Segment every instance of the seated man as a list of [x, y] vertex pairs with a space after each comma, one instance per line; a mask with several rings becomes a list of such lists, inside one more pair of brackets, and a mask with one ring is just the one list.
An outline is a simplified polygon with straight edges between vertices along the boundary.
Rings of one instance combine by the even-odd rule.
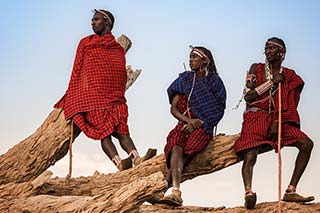
[[308, 163], [313, 146], [313, 142], [305, 133], [300, 130], [300, 124], [299, 115], [297, 111], [300, 95], [304, 84], [303, 80], [292, 70], [282, 66], [286, 51], [285, 43], [279, 38], [274, 37], [267, 40], [265, 47], [266, 64], [253, 64], [249, 70], [244, 97], [247, 103], [243, 118], [242, 128], [240, 137], [235, 143], [234, 148], [237, 154], [243, 158], [242, 175], [245, 191], [245, 206], [248, 210], [254, 208], [256, 201], [256, 194], [252, 190], [252, 180], [253, 170], [258, 154], [272, 149], [276, 149], [278, 136], [278, 116], [279, 112], [278, 93], [277, 87], [279, 82], [282, 82], [281, 88], [282, 110], [282, 119], [281, 123], [282, 125], [281, 146], [292, 146], [298, 148], [299, 150], [291, 180], [282, 200], [289, 202], [309, 202], [314, 200], [314, 196], [304, 197], [296, 193], [296, 187]]
[[180, 74], [178, 78], [172, 83], [168, 89], [169, 100], [171, 104], [171, 114], [179, 121], [175, 128], [171, 130], [167, 138], [167, 143], [165, 147], [165, 152], [168, 169], [167, 180], [169, 185], [173, 185], [172, 193], [159, 201], [165, 204], [178, 206], [182, 205], [183, 200], [181, 196], [180, 185], [181, 175], [184, 168], [191, 161], [193, 157], [205, 148], [213, 137], [213, 129], [223, 117], [226, 103], [226, 91], [223, 83], [216, 70], [214, 60], [210, 51], [203, 47], [193, 47], [190, 56], [190, 67], [192, 71], [186, 71]]

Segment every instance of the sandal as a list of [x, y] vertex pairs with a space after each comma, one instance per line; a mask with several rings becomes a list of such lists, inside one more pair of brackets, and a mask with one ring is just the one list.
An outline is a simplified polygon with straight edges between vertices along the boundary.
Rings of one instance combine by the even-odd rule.
[[126, 170], [127, 169], [132, 168], [132, 161], [130, 157], [127, 158], [122, 160], [121, 161], [117, 166], [117, 167], [119, 170], [120, 171]]
[[157, 149], [155, 149], [149, 148], [146, 154], [142, 157], [136, 157], [134, 160], [134, 165], [136, 166], [147, 160], [148, 160], [155, 156], [157, 152]]
[[181, 197], [181, 191], [177, 189], [173, 190], [172, 189], [172, 194], [168, 195], [164, 197], [160, 200], [160, 204], [170, 205], [171, 206], [182, 206], [183, 201]]
[[153, 205], [155, 204], [159, 204], [161, 200], [164, 196], [164, 192], [160, 192], [152, 196], [147, 200], [146, 201], [151, 204]]
[[313, 201], [315, 199], [314, 196], [312, 196], [304, 197], [295, 192], [286, 192], [283, 197], [282, 200], [282, 201], [289, 202], [296, 202], [300, 203], [298, 202], [304, 203]]
[[246, 192], [245, 197], [245, 202], [244, 206], [248, 209], [253, 209], [255, 207], [257, 198], [256, 193], [255, 193], [250, 190], [251, 191]]

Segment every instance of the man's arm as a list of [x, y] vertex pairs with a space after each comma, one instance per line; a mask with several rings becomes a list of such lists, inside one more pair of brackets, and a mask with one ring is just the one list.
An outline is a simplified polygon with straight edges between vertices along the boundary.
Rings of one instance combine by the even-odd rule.
[[187, 134], [191, 133], [194, 129], [199, 128], [203, 125], [204, 122], [201, 120], [197, 118], [193, 119], [189, 118], [181, 113], [178, 109], [179, 94], [178, 94], [174, 96], [172, 101], [170, 110], [172, 115], [180, 121], [181, 121], [185, 124], [181, 131]]
[[256, 64], [252, 64], [249, 70], [248, 75], [252, 76], [246, 79], [246, 85], [247, 89], [249, 89], [246, 93], [244, 97], [244, 98], [247, 103], [251, 103], [252, 102], [259, 96], [256, 90], [255, 91], [256, 85], [256, 81], [255, 77], [258, 64], [254, 63]]
[[[246, 83], [246, 87], [250, 90], [245, 94], [244, 98], [247, 103], [251, 103], [259, 96], [263, 94], [273, 87], [276, 88], [276, 87], [279, 83], [280, 82], [284, 82], [285, 78], [284, 74], [282, 73], [275, 73], [273, 74], [273, 78], [272, 80], [268, 80], [262, 84], [258, 86], [256, 86], [256, 82], [254, 80], [248, 81]], [[249, 74], [255, 76], [258, 64], [254, 64], [250, 67]]]

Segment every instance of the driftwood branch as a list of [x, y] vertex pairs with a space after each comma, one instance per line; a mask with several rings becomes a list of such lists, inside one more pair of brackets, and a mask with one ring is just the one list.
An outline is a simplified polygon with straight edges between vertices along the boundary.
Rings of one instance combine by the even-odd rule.
[[[167, 171], [164, 154], [161, 154], [131, 169], [109, 174], [101, 174], [97, 172], [92, 176], [87, 177], [69, 178], [54, 178], [47, 181], [39, 187], [35, 187], [29, 182], [17, 184], [10, 183], [0, 187], [0, 197], [17, 196], [33, 196], [43, 194], [61, 196], [69, 195], [78, 196], [94, 196], [105, 190], [107, 192], [116, 188], [120, 188], [127, 184], [140, 178], [141, 177], [146, 177], [161, 171], [162, 174], [166, 175]], [[210, 142], [206, 149], [201, 152], [190, 164], [183, 172], [182, 177], [182, 181], [188, 180], [198, 176], [211, 173], [227, 167], [240, 161], [239, 160], [233, 150], [233, 143], [239, 137], [237, 135], [224, 136], [220, 135]], [[41, 180], [41, 176], [34, 181]]]
[[[219, 207], [205, 207], [189, 206], [175, 207], [163, 205], [141, 205], [139, 213], [195, 213], [207, 213], [211, 212], [218, 213], [262, 213], [260, 212], [267, 213], [278, 213], [278, 202], [263, 202], [256, 205], [254, 209], [248, 210], [244, 207], [239, 207], [227, 208], [223, 206]], [[283, 202], [281, 208], [283, 213], [307, 213], [320, 212], [320, 203], [314, 203], [306, 205], [299, 203], [293, 203]]]
[[166, 187], [166, 182], [160, 171], [147, 177], [142, 177], [113, 190], [109, 190], [107, 185], [108, 190], [104, 190], [104, 188], [94, 196], [62, 196], [40, 195], [29, 197], [3, 198], [0, 199], [0, 211], [17, 212], [137, 212], [144, 201], [145, 201], [154, 194], [162, 190]]
[[[34, 180], [22, 183], [10, 183], [0, 186], [0, 196], [3, 200], [0, 205], [0, 210], [4, 209], [28, 211], [55, 211], [64, 212], [95, 211], [98, 209], [102, 211], [109, 212], [115, 211], [117, 212], [134, 211], [153, 194], [165, 189], [167, 186], [163, 176], [167, 171], [164, 154], [161, 154], [131, 169], [110, 174], [101, 174], [97, 172], [92, 176], [87, 177], [69, 178], [57, 178], [49, 179], [52, 174], [47, 171]], [[190, 164], [183, 173], [183, 181], [202, 175], [214, 172], [238, 162], [239, 160], [235, 155], [232, 146], [238, 135], [224, 136], [220, 135], [210, 142], [207, 148], [200, 153]], [[135, 187], [142, 182], [148, 182], [147, 186]], [[151, 177], [150, 182], [146, 180]]]

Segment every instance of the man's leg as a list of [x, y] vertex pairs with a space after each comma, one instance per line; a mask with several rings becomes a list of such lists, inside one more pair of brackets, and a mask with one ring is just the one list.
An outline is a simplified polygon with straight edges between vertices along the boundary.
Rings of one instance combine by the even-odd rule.
[[[152, 204], [162, 203], [161, 202], [161, 200], [164, 196], [167, 190], [172, 184], [172, 168], [170, 168], [167, 173], [165, 179], [166, 177], [167, 185], [168, 183], [167, 187], [168, 186], [165, 190], [158, 193], [154, 195], [149, 199], [146, 201]], [[171, 154], [170, 161], [171, 163], [172, 156]]]
[[156, 155], [156, 149], [148, 149], [146, 155], [140, 158], [140, 156], [130, 136], [127, 134], [114, 133], [113, 136], [117, 138], [123, 150], [125, 150], [132, 159], [135, 165], [137, 165], [143, 162], [144, 161], [149, 159]]
[[172, 148], [172, 152], [170, 162], [171, 169], [172, 183], [174, 189], [180, 189], [181, 176], [183, 168], [183, 161], [184, 163], [183, 156], [183, 148], [179, 146], [175, 146]]
[[295, 189], [302, 175], [305, 170], [310, 158], [311, 152], [313, 148], [314, 144], [309, 138], [305, 138], [307, 139], [301, 140], [293, 144], [293, 146], [297, 147], [299, 149], [299, 153], [298, 154], [295, 162], [295, 166], [292, 177], [291, 176], [290, 186], [291, 184]]
[[256, 194], [252, 192], [252, 184], [253, 168], [256, 162], [257, 157], [258, 153], [258, 148], [254, 148], [244, 151], [243, 159], [242, 174], [243, 181], [245, 190], [245, 204], [244, 204], [247, 209], [253, 209], [256, 203]]
[[102, 148], [105, 153], [109, 158], [117, 167], [120, 171], [126, 169], [130, 168], [132, 167], [132, 163], [130, 159], [126, 159], [122, 160], [121, 159], [116, 149], [116, 148], [111, 139], [111, 135], [108, 136], [101, 140], [101, 144]]
[[124, 151], [126, 151], [130, 158], [131, 158], [135, 165], [137, 165], [137, 163], [136, 163], [140, 158], [140, 156], [130, 136], [127, 134], [113, 133], [113, 136], [117, 138], [119, 141], [120, 145]]
[[304, 172], [309, 161], [311, 152], [313, 148], [313, 142], [308, 138], [307, 138], [290, 145], [291, 146], [297, 147], [299, 150], [295, 163], [295, 167], [292, 175], [290, 183], [283, 198], [283, 201], [292, 202], [309, 202], [314, 200], [314, 196], [304, 197], [300, 195], [295, 192], [296, 190], [297, 185], [301, 177]]
[[167, 181], [168, 181], [172, 180], [172, 186], [173, 184], [172, 193], [169, 195], [164, 197], [161, 201], [161, 203], [171, 205], [177, 206], [181, 206], [183, 201], [181, 197], [180, 184], [181, 180], [181, 176], [184, 165], [183, 148], [179, 146], [175, 145], [171, 150], [170, 167], [169, 172], [172, 174], [167, 174]]
[[165, 178], [166, 178], [167, 184], [168, 182], [168, 188], [172, 183], [172, 174], [171, 169], [172, 168], [168, 169], [168, 171]]
[[108, 156], [110, 160], [114, 160], [112, 159], [117, 155], [118, 157], [118, 153], [116, 149], [116, 148], [111, 139], [111, 135], [110, 135], [106, 137], [101, 140], [101, 146], [106, 155]]
[[130, 136], [127, 134], [113, 133], [113, 136], [117, 138], [118, 139], [121, 146], [123, 150], [125, 150], [129, 155], [131, 151], [136, 150], [136, 148]]
[[258, 149], [256, 148], [252, 148], [254, 149], [251, 149], [244, 151], [243, 159], [242, 174], [243, 181], [245, 189], [245, 191], [248, 191], [252, 189], [252, 184], [253, 168], [256, 162], [257, 157], [258, 153]]

